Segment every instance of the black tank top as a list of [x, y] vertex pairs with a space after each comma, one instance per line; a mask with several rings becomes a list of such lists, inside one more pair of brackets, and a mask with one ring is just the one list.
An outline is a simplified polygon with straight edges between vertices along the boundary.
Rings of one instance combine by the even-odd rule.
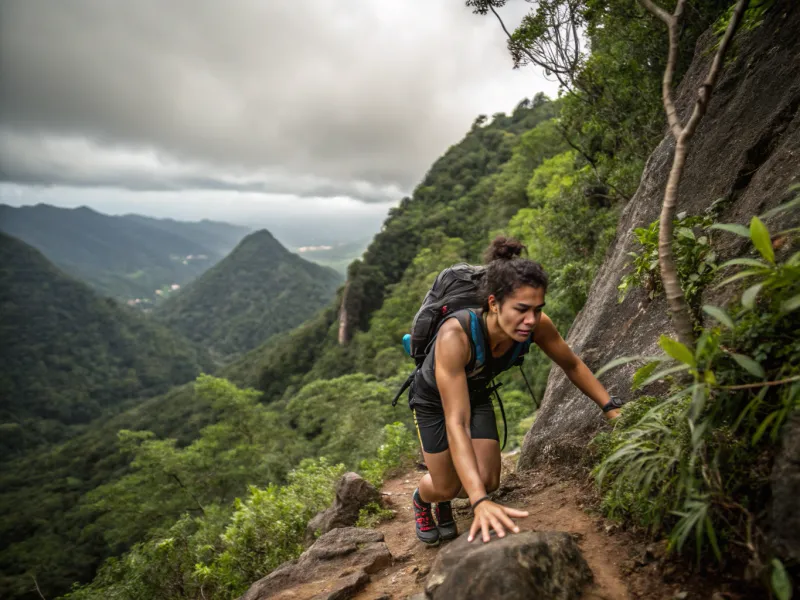
[[[449, 319], [456, 318], [470, 341], [471, 354], [470, 361], [465, 367], [471, 405], [476, 405], [491, 401], [489, 387], [493, 378], [515, 364], [520, 357], [527, 353], [533, 340], [533, 333], [525, 342], [515, 342], [508, 351], [499, 357], [492, 357], [481, 309], [463, 309], [445, 317], [440, 324], [439, 328]], [[409, 405], [413, 408], [420, 405], [441, 406], [441, 397], [435, 380], [435, 339], [431, 344], [431, 348], [415, 375], [409, 396]]]

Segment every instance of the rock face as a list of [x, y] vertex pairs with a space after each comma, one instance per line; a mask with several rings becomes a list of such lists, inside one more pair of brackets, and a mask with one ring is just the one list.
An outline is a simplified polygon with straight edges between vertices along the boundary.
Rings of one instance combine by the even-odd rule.
[[317, 535], [326, 533], [336, 528], [355, 526], [358, 519], [360, 510], [371, 502], [380, 502], [380, 493], [369, 483], [356, 473], [350, 472], [343, 475], [337, 484], [334, 501], [331, 507], [316, 515], [307, 526], [305, 538], [307, 544], [313, 543]]
[[318, 600], [342, 600], [352, 597], [368, 583], [369, 575], [391, 564], [392, 556], [384, 542], [384, 535], [376, 530], [353, 528], [338, 528], [325, 534], [296, 560], [288, 562], [251, 586], [239, 600], [259, 600], [291, 598], [314, 598]]
[[[747, 224], [752, 215], [760, 214], [787, 200], [789, 186], [800, 179], [800, 77], [800, 35], [800, 3], [779, 1], [760, 27], [739, 37], [719, 80], [706, 115], [692, 140], [679, 190], [679, 211], [700, 215], [716, 201], [718, 221]], [[642, 290], [631, 291], [623, 303], [618, 303], [617, 287], [628, 259], [627, 253], [636, 249], [631, 232], [635, 227], [646, 227], [658, 217], [675, 144], [670, 133], [648, 159], [639, 188], [622, 213], [617, 234], [594, 281], [587, 302], [570, 329], [567, 342], [593, 371], [615, 358], [627, 355], [649, 355], [657, 353], [658, 336], [673, 333], [663, 296], [650, 302]], [[546, 462], [570, 463], [579, 460], [595, 432], [605, 424], [599, 409], [571, 384], [559, 368], [552, 369], [543, 402], [535, 422], [524, 441], [517, 469], [526, 470]], [[685, 124], [714, 54], [708, 50], [715, 40], [709, 31], [699, 40], [694, 60], [676, 92], [676, 106]], [[634, 364], [608, 372], [601, 380], [611, 393], [631, 400], [630, 382]], [[733, 235], [721, 234], [714, 242], [721, 260], [742, 253], [747, 242]], [[793, 218], [788, 211], [766, 221], [772, 231], [786, 228]], [[708, 298], [703, 300], [719, 305], [725, 297]]]
[[782, 448], [774, 464], [771, 479], [772, 497], [769, 516], [770, 526], [770, 544], [785, 562], [800, 564], [800, 512], [797, 507], [800, 496], [800, 413], [795, 413], [784, 428]]
[[546, 598], [550, 600], [567, 600], [579, 598], [585, 585], [592, 581], [592, 575], [572, 536], [562, 532], [523, 532], [484, 544], [478, 540], [468, 543], [466, 533], [439, 552], [426, 582], [425, 591], [427, 597], [433, 600], [447, 600], [455, 598], [462, 600], [525, 600], [533, 598]]

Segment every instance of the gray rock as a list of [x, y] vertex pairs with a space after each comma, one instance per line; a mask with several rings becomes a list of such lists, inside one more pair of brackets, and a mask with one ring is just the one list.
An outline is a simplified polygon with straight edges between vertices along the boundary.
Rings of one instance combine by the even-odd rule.
[[592, 574], [572, 537], [565, 532], [526, 532], [492, 540], [484, 545], [478, 538], [469, 544], [466, 533], [439, 552], [427, 580], [425, 590], [427, 596], [433, 600], [448, 600], [454, 598], [462, 600], [526, 600], [532, 598], [546, 598], [550, 600], [569, 600], [579, 598], [585, 585], [592, 580]]
[[782, 447], [775, 461], [771, 475], [771, 484], [772, 498], [769, 512], [770, 530], [769, 541], [775, 552], [786, 562], [794, 563], [800, 561], [800, 510], [798, 510], [798, 498], [800, 498], [800, 413], [795, 412], [788, 422], [784, 425], [782, 436]]
[[369, 576], [362, 569], [352, 574], [341, 578], [336, 581], [335, 589], [329, 592], [318, 594], [312, 597], [312, 600], [348, 600], [354, 597], [360, 591], [364, 588], [369, 581]]
[[336, 528], [351, 527], [356, 524], [361, 509], [371, 502], [380, 502], [380, 494], [377, 489], [356, 473], [350, 472], [343, 475], [337, 484], [335, 498], [332, 506], [324, 511], [319, 513], [308, 523], [305, 536], [306, 544], [311, 544], [317, 536], [328, 532]]
[[329, 600], [342, 600], [352, 597], [369, 582], [369, 575], [391, 564], [392, 556], [384, 542], [383, 534], [375, 530], [356, 528], [337, 528], [323, 535], [296, 560], [285, 563], [267, 576], [252, 585], [239, 600], [267, 600], [285, 591], [303, 587], [316, 582], [328, 582], [326, 592], [312, 597]]
[[[785, 11], [773, 11], [754, 34], [737, 38], [737, 50], [722, 72], [705, 116], [692, 139], [679, 192], [679, 210], [696, 216], [716, 205], [718, 222], [748, 223], [752, 215], [761, 214], [787, 200], [790, 185], [796, 182], [800, 140], [797, 108], [800, 103], [800, 86], [796, 73], [800, 44], [800, 7], [789, 2]], [[622, 212], [616, 235], [593, 283], [587, 301], [567, 335], [567, 342], [593, 371], [620, 356], [661, 354], [657, 344], [660, 334], [674, 334], [663, 295], [651, 301], [643, 290], [632, 290], [623, 302], [619, 304], [617, 287], [629, 261], [628, 252], [638, 249], [631, 233], [634, 228], [645, 227], [658, 218], [666, 182], [671, 166], [675, 143], [668, 133], [647, 161], [638, 190]], [[587, 454], [587, 444], [606, 421], [597, 406], [572, 385], [561, 369], [553, 368], [550, 373], [545, 395], [535, 421], [524, 440], [517, 467], [520, 472], [548, 463], [568, 464], [580, 462]], [[714, 54], [707, 51], [717, 38], [707, 31], [698, 42], [695, 57], [676, 91], [675, 104], [685, 123]], [[628, 401], [634, 396], [630, 390], [631, 375], [640, 364], [630, 364], [603, 374], [601, 381], [609, 391]], [[748, 241], [733, 235], [719, 235], [715, 242], [720, 262], [743, 254], [749, 246]], [[722, 306], [736, 291], [736, 285], [715, 290], [709, 285], [701, 302]], [[768, 219], [771, 232], [793, 227], [797, 217], [786, 211]], [[655, 383], [643, 392], [658, 394], [664, 384]]]

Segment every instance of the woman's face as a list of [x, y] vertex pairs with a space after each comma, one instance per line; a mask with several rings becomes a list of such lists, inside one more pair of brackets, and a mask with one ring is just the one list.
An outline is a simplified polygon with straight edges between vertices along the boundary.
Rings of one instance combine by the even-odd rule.
[[520, 342], [525, 341], [531, 334], [539, 323], [545, 302], [544, 298], [545, 294], [543, 288], [535, 288], [527, 285], [519, 288], [505, 298], [501, 304], [497, 303], [493, 295], [489, 296], [489, 307], [498, 319], [498, 324], [503, 332], [514, 340]]

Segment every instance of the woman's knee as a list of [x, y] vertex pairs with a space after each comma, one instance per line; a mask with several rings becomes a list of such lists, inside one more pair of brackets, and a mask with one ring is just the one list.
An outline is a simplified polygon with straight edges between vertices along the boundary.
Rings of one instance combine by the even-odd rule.
[[436, 473], [429, 471], [430, 479], [432, 485], [433, 491], [436, 496], [438, 501], [455, 498], [462, 486], [460, 480], [455, 473], [449, 474]]
[[449, 482], [441, 487], [437, 489], [441, 494], [449, 499], [456, 498], [461, 490], [462, 486], [460, 481], [456, 480], [455, 482]]

